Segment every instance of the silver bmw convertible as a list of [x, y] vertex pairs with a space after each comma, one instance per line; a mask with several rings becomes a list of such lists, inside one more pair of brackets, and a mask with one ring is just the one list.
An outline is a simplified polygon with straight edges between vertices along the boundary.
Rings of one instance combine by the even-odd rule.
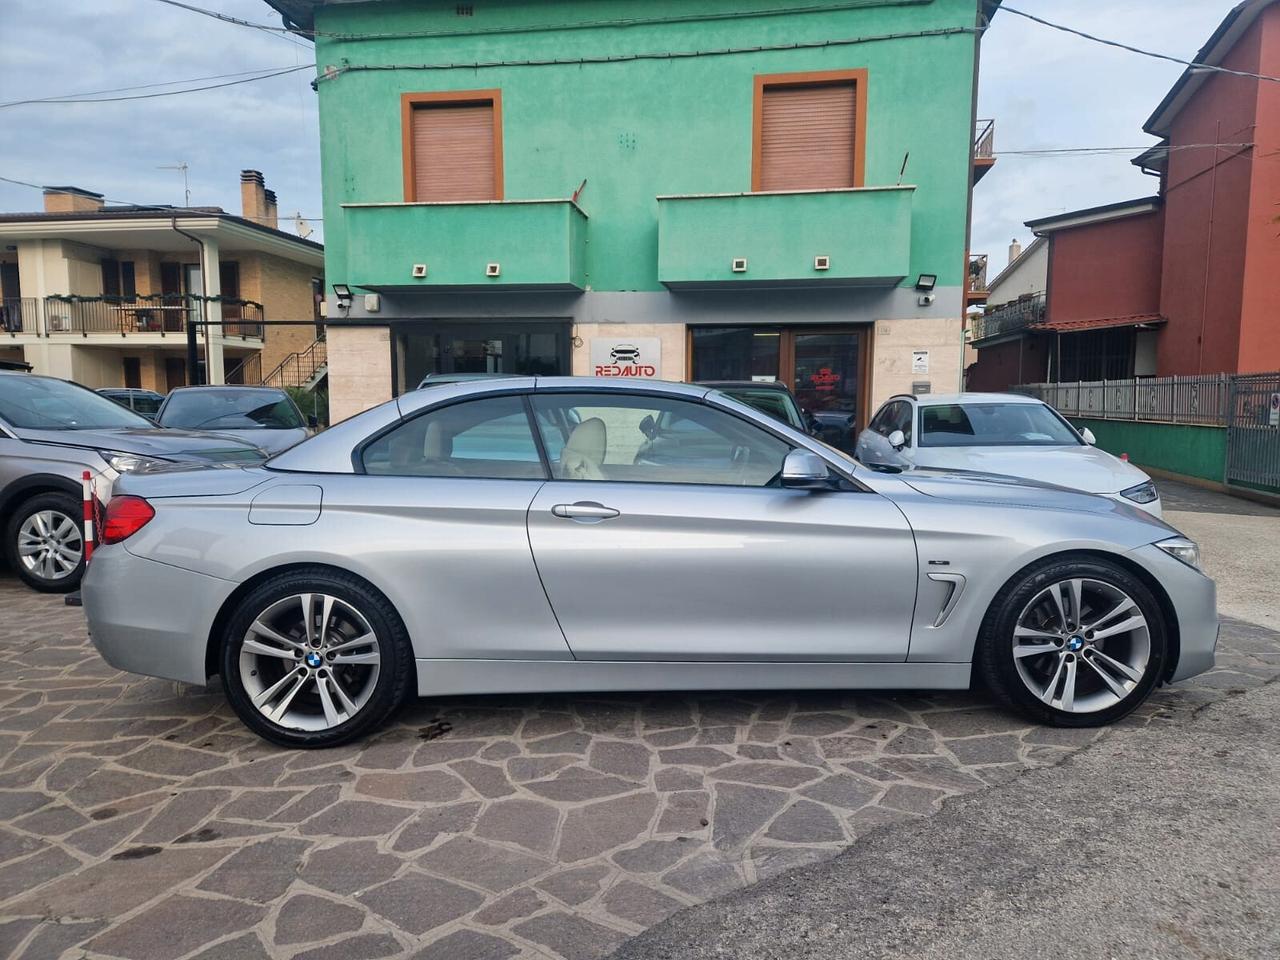
[[565, 378], [506, 378], [417, 390], [354, 417], [259, 466], [160, 469], [119, 479], [82, 590], [92, 638], [106, 660], [123, 670], [200, 684], [219, 674], [229, 702], [248, 727], [277, 744], [314, 748], [342, 743], [377, 729], [407, 697], [516, 692], [787, 688], [960, 689], [978, 680], [1004, 705], [1048, 725], [1083, 726], [1109, 723], [1133, 710], [1156, 685], [1193, 676], [1212, 666], [1218, 626], [1214, 583], [1199, 571], [1197, 546], [1157, 518], [1113, 500], [1029, 481], [932, 471], [880, 472], [711, 388], [681, 384]]

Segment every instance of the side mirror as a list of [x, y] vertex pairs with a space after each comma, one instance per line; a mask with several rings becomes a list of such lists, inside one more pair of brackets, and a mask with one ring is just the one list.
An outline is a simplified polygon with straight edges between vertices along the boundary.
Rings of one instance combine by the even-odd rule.
[[1095, 436], [1090, 429], [1086, 427], [1081, 430], [1081, 436], [1087, 445], [1096, 445], [1097, 441]]
[[794, 449], [789, 452], [784, 460], [781, 476], [781, 483], [784, 488], [797, 489], [824, 489], [830, 487], [828, 466], [818, 455], [810, 451], [801, 449]]
[[887, 435], [887, 440], [890, 445], [895, 451], [899, 451], [905, 447], [906, 443], [905, 434], [900, 430], [894, 430]]
[[646, 415], [639, 424], [639, 429], [646, 438], [652, 440], [658, 434], [658, 429], [655, 421], [652, 415]]

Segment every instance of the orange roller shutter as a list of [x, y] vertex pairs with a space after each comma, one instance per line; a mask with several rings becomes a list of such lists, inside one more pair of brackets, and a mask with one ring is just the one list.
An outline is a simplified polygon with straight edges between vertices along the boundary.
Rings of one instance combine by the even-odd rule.
[[498, 200], [495, 170], [494, 107], [492, 103], [471, 103], [463, 105], [417, 106], [412, 111], [414, 198], [420, 202], [443, 201]]
[[759, 189], [765, 191], [851, 188], [855, 186], [856, 84], [847, 82], [834, 84], [764, 87], [761, 105], [760, 171]]

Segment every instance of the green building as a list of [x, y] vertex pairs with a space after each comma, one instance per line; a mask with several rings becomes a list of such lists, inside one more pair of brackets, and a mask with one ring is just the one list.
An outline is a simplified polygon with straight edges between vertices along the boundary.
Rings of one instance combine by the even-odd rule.
[[413, 388], [428, 373], [494, 372], [652, 376], [664, 379], [782, 379], [827, 424], [860, 425], [879, 401], [896, 392], [958, 389], [961, 378], [971, 188], [991, 162], [989, 134], [974, 141], [979, 37], [999, 0], [323, 0], [270, 0], [289, 25], [316, 42], [322, 147], [331, 405], [338, 418]]

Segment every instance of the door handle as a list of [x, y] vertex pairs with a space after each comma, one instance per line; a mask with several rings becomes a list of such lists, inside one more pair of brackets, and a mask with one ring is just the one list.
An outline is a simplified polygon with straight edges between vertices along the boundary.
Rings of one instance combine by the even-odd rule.
[[582, 501], [571, 504], [556, 504], [550, 510], [555, 517], [579, 520], [592, 520], [596, 521], [608, 519], [618, 516], [620, 511], [592, 501]]

